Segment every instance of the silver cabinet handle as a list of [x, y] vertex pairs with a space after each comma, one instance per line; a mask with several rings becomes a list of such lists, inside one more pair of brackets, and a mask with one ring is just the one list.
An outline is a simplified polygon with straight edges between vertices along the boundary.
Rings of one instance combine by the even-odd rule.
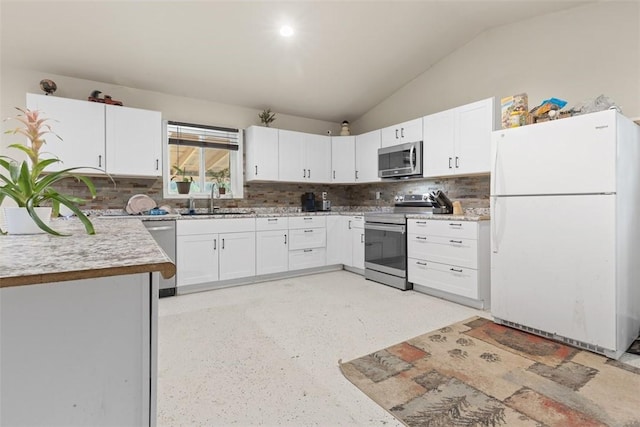
[[259, 166], [255, 165], [255, 176], [259, 175], [258, 174], [258, 167]]
[[355, 174], [355, 179], [358, 180], [359, 179], [358, 172], [356, 169]]
[[333, 174], [333, 179], [337, 178], [336, 177], [336, 174], [334, 169]]
[[222, 242], [222, 248], [224, 251], [225, 247], [225, 240], [223, 237]]
[[427, 238], [426, 237], [420, 236], [416, 236], [416, 239], [421, 240], [425, 240], [426, 242]]
[[426, 226], [426, 221], [416, 221], [416, 224], [425, 224]]
[[462, 244], [463, 243], [462, 241], [450, 240], [450, 243]]
[[159, 170], [159, 159], [156, 159], [156, 171]]
[[353, 221], [349, 220], [348, 223], [348, 229], [349, 229], [353, 228], [351, 226], [351, 222]]
[[303, 252], [311, 252], [314, 250], [312, 249], [304, 249]]
[[464, 270], [460, 269], [450, 268], [450, 271], [452, 271], [460, 273]]
[[364, 235], [365, 234], [361, 233], [361, 243], [364, 243]]
[[303, 178], [304, 178], [308, 177], [306, 175], [306, 169], [303, 169]]
[[214, 239], [214, 251], [217, 250], [217, 239]]
[[395, 138], [398, 139], [398, 129], [395, 129]]
[[305, 217], [302, 219], [306, 221], [309, 220], [313, 220], [313, 218], [311, 217]]
[[268, 218], [268, 220], [267, 218], [268, 222], [272, 222], [272, 221], [276, 222], [279, 220], [276, 218]]
[[311, 176], [311, 171], [312, 170], [308, 169], [308, 177], [310, 180]]
[[401, 138], [404, 138], [404, 128], [401, 128]]
[[457, 155], [455, 158], [455, 167], [458, 168], [459, 168], [459, 158]]
[[99, 165], [97, 166], [102, 167], [102, 155], [99, 155]]
[[427, 264], [428, 263], [417, 261], [416, 260], [416, 264], [426, 266]]
[[313, 231], [313, 229], [309, 230], [304, 230], [304, 233], [312, 233]]
[[452, 167], [451, 163], [452, 159], [450, 156], [448, 159], [448, 168], [451, 169]]
[[287, 242], [287, 234], [284, 234], [284, 243], [286, 246]]
[[462, 227], [462, 223], [449, 223], [449, 226], [458, 227]]

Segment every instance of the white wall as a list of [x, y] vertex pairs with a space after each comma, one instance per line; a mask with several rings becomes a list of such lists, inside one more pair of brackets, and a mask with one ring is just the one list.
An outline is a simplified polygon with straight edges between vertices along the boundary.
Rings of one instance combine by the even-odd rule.
[[500, 27], [482, 33], [469, 43], [445, 58], [351, 124], [355, 133], [365, 132], [492, 96], [499, 98], [523, 92], [528, 93], [530, 109], [549, 97], [563, 98], [571, 106], [602, 94], [607, 95], [621, 107], [625, 116], [640, 117], [640, 3], [636, 1], [606, 1], [575, 8]]
[[[193, 123], [214, 125], [238, 128], [245, 128], [251, 125], [259, 125], [261, 120], [257, 117], [260, 111], [242, 107], [217, 103], [198, 99], [188, 98], [86, 80], [67, 77], [39, 71], [3, 67], [0, 72], [0, 114], [2, 118], [15, 116], [17, 112], [14, 107], [25, 107], [27, 92], [36, 93], [43, 93], [38, 84], [44, 78], [48, 78], [56, 82], [58, 89], [53, 96], [86, 100], [93, 90], [99, 90], [115, 99], [123, 102], [125, 106], [161, 111], [164, 119]], [[340, 124], [281, 114], [276, 112], [276, 121], [272, 123], [273, 127], [323, 134], [329, 129], [334, 135], [339, 134]], [[15, 136], [1, 134], [0, 154], [8, 144], [16, 142]], [[2, 124], [3, 129], [15, 128], [17, 122]]]

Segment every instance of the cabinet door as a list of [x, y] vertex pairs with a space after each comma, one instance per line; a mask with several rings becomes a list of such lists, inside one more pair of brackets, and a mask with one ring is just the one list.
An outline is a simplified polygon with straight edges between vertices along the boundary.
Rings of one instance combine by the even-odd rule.
[[430, 115], [423, 118], [424, 128], [423, 157], [423, 176], [430, 177], [446, 176], [452, 174], [454, 170], [454, 140], [455, 136], [454, 117], [454, 113], [452, 109]]
[[337, 215], [327, 216], [326, 223], [326, 261], [327, 265], [343, 264], [348, 265], [345, 259], [345, 227], [344, 225], [349, 217]]
[[423, 140], [423, 125], [422, 118], [418, 118], [403, 123], [398, 126], [399, 127], [398, 131], [401, 137], [402, 143], [414, 142]]
[[490, 98], [460, 107], [455, 109], [455, 154], [454, 165], [456, 174], [468, 174], [489, 173], [491, 166], [491, 134], [493, 130], [494, 116], [494, 99]]
[[352, 250], [352, 261], [351, 265], [356, 268], [364, 269], [364, 251], [365, 247], [364, 234], [364, 228], [352, 228], [351, 232]]
[[376, 130], [355, 137], [355, 181], [358, 183], [379, 182], [378, 171], [378, 149], [381, 148], [381, 130]]
[[305, 154], [306, 174], [308, 182], [321, 183], [331, 183], [331, 138], [323, 135], [305, 134]]
[[[62, 141], [52, 134], [45, 135], [46, 144], [42, 151], [42, 158], [58, 157], [63, 163], [51, 164], [46, 170], [55, 171], [73, 167], [89, 167], [105, 169], [105, 108], [104, 104], [78, 100], [33, 94], [27, 94], [27, 108], [41, 111], [43, 116], [50, 119], [46, 123], [51, 126], [52, 131], [62, 139]], [[98, 169], [79, 169], [77, 173], [88, 174], [102, 174]]]
[[115, 175], [138, 176], [146, 176], [153, 177], [162, 175], [162, 120], [160, 112], [105, 104], [106, 112], [106, 153], [107, 157], [106, 168], [108, 173]]
[[278, 168], [280, 181], [297, 182], [304, 182], [307, 178], [307, 171], [306, 164], [304, 134], [299, 132], [283, 130], [278, 130], [279, 139], [278, 147]]
[[276, 273], [288, 270], [288, 230], [272, 230], [270, 231], [260, 231], [256, 233], [256, 273], [259, 275]]
[[336, 137], [331, 137], [331, 159], [332, 168], [331, 183], [351, 183], [355, 182], [355, 136], [338, 136]]
[[404, 143], [420, 141], [423, 140], [422, 118], [419, 118], [381, 129], [381, 147], [387, 147]]
[[219, 261], [220, 280], [226, 280], [238, 278], [254, 276], [256, 269], [256, 260], [255, 256], [256, 246], [256, 232], [243, 232], [241, 233], [221, 233], [219, 236], [220, 240]]
[[176, 257], [177, 287], [188, 285], [212, 282], [218, 281], [218, 257], [219, 243], [217, 234], [205, 234], [203, 235], [189, 235], [177, 237], [177, 252]]
[[278, 129], [255, 126], [251, 126], [245, 130], [246, 164], [246, 181], [253, 181], [264, 180], [273, 181], [278, 180], [279, 159], [278, 134]]

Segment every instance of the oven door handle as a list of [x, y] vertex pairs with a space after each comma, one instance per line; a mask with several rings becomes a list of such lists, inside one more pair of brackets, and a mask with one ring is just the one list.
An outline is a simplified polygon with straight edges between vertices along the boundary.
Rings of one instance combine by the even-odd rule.
[[368, 230], [375, 230], [395, 232], [399, 232], [403, 234], [405, 233], [406, 229], [407, 228], [403, 225], [387, 225], [379, 224], [365, 223], [365, 231]]

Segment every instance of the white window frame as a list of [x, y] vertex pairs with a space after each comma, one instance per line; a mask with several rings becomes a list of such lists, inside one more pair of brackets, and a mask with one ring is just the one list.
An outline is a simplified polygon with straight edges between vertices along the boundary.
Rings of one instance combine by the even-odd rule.
[[[244, 132], [240, 128], [238, 131], [238, 151], [230, 151], [230, 171], [231, 195], [227, 194], [221, 195], [220, 199], [240, 199], [244, 198], [244, 187], [243, 183], [244, 171], [243, 165], [244, 151]], [[169, 120], [163, 120], [162, 124], [163, 128], [163, 199], [187, 199], [191, 198], [198, 199], [209, 199], [211, 195], [207, 192], [195, 193], [191, 192], [188, 194], [177, 194], [169, 193], [169, 183], [172, 177], [171, 166], [169, 163], [169, 146], [167, 127]], [[204, 165], [201, 163], [201, 171], [204, 171]]]

